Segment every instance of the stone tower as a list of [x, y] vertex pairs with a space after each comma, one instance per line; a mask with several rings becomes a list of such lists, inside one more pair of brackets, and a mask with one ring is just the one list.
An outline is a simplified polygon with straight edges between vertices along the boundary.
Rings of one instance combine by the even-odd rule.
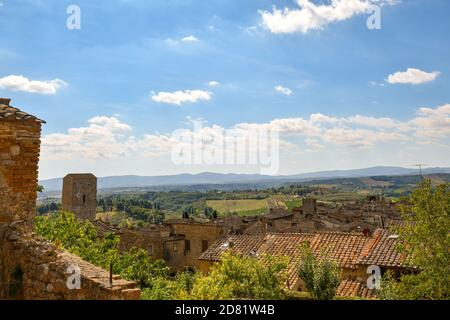
[[92, 174], [69, 174], [63, 179], [62, 202], [62, 207], [63, 211], [74, 213], [78, 218], [87, 219], [91, 221], [95, 221], [96, 215], [97, 178]]
[[309, 217], [317, 215], [317, 200], [312, 198], [304, 198], [302, 202], [302, 214], [307, 217]]

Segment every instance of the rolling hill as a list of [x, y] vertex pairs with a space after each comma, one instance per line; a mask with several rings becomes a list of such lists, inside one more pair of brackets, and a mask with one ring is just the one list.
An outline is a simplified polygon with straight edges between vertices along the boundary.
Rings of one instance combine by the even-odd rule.
[[[400, 167], [380, 167], [374, 167], [361, 169], [325, 171], [293, 175], [277, 176], [272, 176], [253, 174], [231, 174], [211, 173], [207, 172], [198, 174], [183, 174], [168, 176], [135, 176], [137, 175], [100, 177], [98, 179], [98, 189], [125, 188], [147, 187], [160, 186], [169, 186], [206, 185], [213, 184], [217, 185], [226, 184], [252, 184], [256, 185], [261, 184], [277, 184], [285, 182], [299, 182], [324, 179], [361, 177], [416, 175], [419, 174], [417, 169], [413, 169]], [[54, 178], [56, 179], [43, 180], [38, 183], [44, 187], [45, 191], [52, 192], [60, 192], [62, 188], [62, 178]], [[423, 174], [444, 173], [450, 173], [450, 168], [428, 168], [423, 170]]]

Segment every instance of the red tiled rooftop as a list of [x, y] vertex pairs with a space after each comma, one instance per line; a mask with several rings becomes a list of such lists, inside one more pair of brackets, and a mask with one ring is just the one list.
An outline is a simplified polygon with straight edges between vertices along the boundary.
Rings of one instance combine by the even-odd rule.
[[360, 297], [369, 299], [373, 299], [377, 297], [375, 291], [370, 289], [363, 283], [359, 281], [349, 280], [342, 280], [337, 290], [336, 294], [337, 296], [346, 297]]
[[405, 266], [405, 256], [398, 252], [396, 248], [397, 244], [399, 243], [398, 236], [388, 229], [377, 229], [373, 235], [363, 248], [360, 256], [357, 262], [358, 264], [383, 266], [388, 267], [401, 267]]
[[9, 105], [9, 99], [5, 99], [1, 98], [0, 101], [0, 120], [8, 120], [29, 121], [33, 121], [41, 123], [45, 123], [46, 122], [32, 115], [22, 111], [17, 108], [13, 107]]
[[206, 251], [199, 257], [199, 260], [219, 261], [223, 253], [232, 248], [233, 251], [246, 256], [256, 253], [259, 248], [263, 243], [264, 235], [233, 235], [221, 239], [217, 241]]
[[321, 252], [328, 252], [330, 259], [332, 259], [338, 263], [341, 268], [356, 268], [356, 264], [363, 248], [369, 239], [361, 233], [326, 232], [316, 233], [312, 240], [311, 245], [311, 249], [318, 254]]
[[119, 234], [121, 233], [120, 229], [100, 220], [95, 220], [97, 221], [92, 222], [97, 231], [97, 236], [102, 237], [109, 233], [114, 234]]

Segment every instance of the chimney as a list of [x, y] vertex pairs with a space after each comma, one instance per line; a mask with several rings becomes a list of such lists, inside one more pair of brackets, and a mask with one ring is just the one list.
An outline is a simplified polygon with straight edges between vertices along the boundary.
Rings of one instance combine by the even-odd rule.
[[385, 229], [385, 221], [384, 217], [380, 215], [379, 217], [380, 219], [380, 228]]
[[10, 106], [10, 103], [11, 99], [5, 98], [0, 98], [0, 103], [1, 105], [5, 105]]

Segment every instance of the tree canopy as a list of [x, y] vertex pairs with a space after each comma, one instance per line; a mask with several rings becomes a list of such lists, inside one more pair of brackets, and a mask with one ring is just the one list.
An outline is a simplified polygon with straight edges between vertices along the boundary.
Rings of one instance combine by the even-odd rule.
[[387, 274], [382, 283], [382, 296], [387, 299], [450, 299], [450, 184], [434, 187], [430, 180], [424, 180], [409, 198], [409, 204], [403, 208], [403, 216], [405, 223], [396, 230], [401, 240], [400, 251], [408, 257], [407, 262], [415, 272], [402, 275], [397, 279], [391, 274]]

